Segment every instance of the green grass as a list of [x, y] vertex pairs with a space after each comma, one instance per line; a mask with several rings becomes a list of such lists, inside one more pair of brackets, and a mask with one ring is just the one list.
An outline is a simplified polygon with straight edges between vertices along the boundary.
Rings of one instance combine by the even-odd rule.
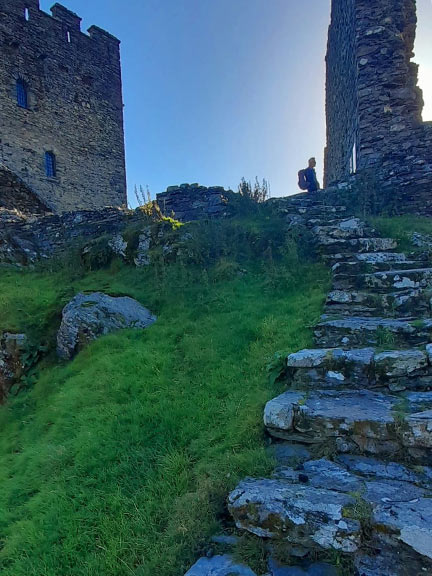
[[432, 218], [421, 217], [412, 215], [406, 215], [394, 217], [379, 217], [369, 218], [370, 222], [383, 236], [393, 238], [398, 241], [398, 250], [403, 251], [408, 251], [419, 250], [412, 244], [411, 237], [414, 232], [432, 235]]
[[181, 576], [205, 549], [210, 536], [221, 530], [226, 515], [225, 498], [241, 477], [268, 473], [271, 464], [266, 453], [262, 419], [263, 404], [281, 390], [280, 384], [270, 382], [265, 368], [276, 351], [291, 352], [311, 344], [310, 326], [319, 315], [329, 283], [329, 272], [318, 263], [303, 263], [293, 250], [285, 259], [242, 260], [241, 271], [228, 252], [212, 266], [170, 266], [140, 270], [115, 262], [107, 269], [83, 274], [69, 267], [35, 272], [0, 271], [0, 325], [5, 329], [28, 332], [35, 342], [42, 338], [52, 351], [62, 306], [79, 290], [97, 290], [133, 296], [158, 315], [157, 323], [145, 331], [124, 331], [102, 338], [88, 347], [69, 364], [57, 364], [52, 354], [41, 364], [37, 385], [0, 408], [0, 571], [3, 576]]

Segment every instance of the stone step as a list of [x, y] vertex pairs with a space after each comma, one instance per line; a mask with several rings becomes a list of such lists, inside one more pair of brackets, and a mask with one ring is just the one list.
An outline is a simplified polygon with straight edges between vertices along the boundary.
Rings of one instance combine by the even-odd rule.
[[394, 270], [363, 274], [351, 274], [335, 273], [332, 285], [334, 290], [365, 289], [372, 289], [376, 292], [383, 293], [391, 291], [401, 291], [411, 289], [428, 289], [432, 288], [432, 267], [401, 270]]
[[332, 206], [328, 205], [316, 206], [304, 204], [297, 204], [297, 205], [281, 207], [280, 212], [287, 214], [298, 214], [303, 216], [308, 219], [319, 219], [324, 222], [328, 221], [330, 219], [335, 219], [339, 217], [346, 218], [347, 210], [345, 206]]
[[432, 393], [412, 393], [395, 396], [366, 390], [332, 390], [296, 391], [290, 390], [267, 403], [264, 414], [264, 422], [267, 430], [273, 437], [317, 445], [331, 451], [343, 453], [382, 454], [401, 459], [408, 456], [414, 460], [425, 463], [431, 456], [432, 442]]
[[343, 240], [363, 238], [371, 234], [371, 230], [364, 222], [357, 218], [350, 218], [347, 219], [330, 222], [323, 226], [315, 226], [312, 230], [318, 241], [322, 245], [332, 244], [336, 240]]
[[422, 320], [410, 321], [400, 319], [360, 317], [347, 317], [335, 319], [328, 319], [324, 317], [322, 322], [317, 325], [314, 331], [315, 342], [318, 347], [324, 347], [333, 348], [342, 347], [346, 348], [376, 346], [383, 347], [409, 347], [429, 344], [432, 327], [432, 320], [428, 318]]
[[372, 316], [395, 317], [428, 317], [431, 312], [431, 297], [428, 290], [420, 289], [408, 289], [396, 292], [392, 292], [380, 294], [371, 291], [337, 290], [332, 290], [329, 294], [326, 302], [325, 313], [329, 315]]
[[[278, 469], [272, 479], [246, 479], [229, 495], [228, 506], [238, 528], [268, 539], [317, 553], [327, 550], [336, 550], [355, 557], [358, 565], [368, 566], [367, 554], [373, 554], [371, 543], [381, 543], [380, 565], [383, 569], [397, 558], [401, 566], [415, 568], [412, 574], [432, 573], [432, 493], [415, 481], [390, 479], [379, 474], [386, 467], [395, 468], [397, 464], [368, 461], [368, 475], [354, 473], [341, 463], [322, 459], [305, 463], [300, 471], [290, 468]], [[393, 572], [371, 572], [374, 576], [408, 574], [393, 567]], [[375, 464], [378, 473], [372, 473]], [[414, 471], [409, 476], [416, 478]], [[394, 556], [393, 549], [399, 552]]]
[[361, 238], [345, 240], [341, 239], [333, 239], [325, 243], [320, 243], [317, 239], [317, 242], [323, 254], [331, 257], [330, 259], [335, 261], [342, 260], [346, 260], [348, 256], [363, 253], [374, 253], [379, 252], [394, 251], [397, 246], [397, 242], [393, 239], [389, 238], [380, 238], [372, 237], [368, 238]]
[[287, 359], [287, 375], [292, 385], [297, 388], [312, 389], [319, 389], [364, 388], [388, 387], [392, 392], [408, 390], [428, 390], [432, 388], [432, 365], [429, 348], [428, 352], [422, 349], [379, 351], [372, 348], [345, 350], [341, 348], [329, 349], [308, 349], [289, 355]]
[[350, 276], [354, 276], [362, 274], [369, 274], [377, 272], [388, 272], [398, 270], [409, 270], [427, 268], [428, 266], [427, 262], [416, 260], [409, 260], [407, 259], [398, 261], [380, 262], [373, 263], [355, 258], [347, 261], [340, 261], [334, 264], [332, 268], [333, 273], [338, 275], [340, 274]]

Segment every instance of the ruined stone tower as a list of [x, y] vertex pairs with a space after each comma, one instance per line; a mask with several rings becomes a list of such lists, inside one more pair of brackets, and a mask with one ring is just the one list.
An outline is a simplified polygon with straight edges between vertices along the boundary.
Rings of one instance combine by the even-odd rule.
[[432, 195], [432, 123], [423, 123], [421, 117], [423, 106], [422, 93], [417, 84], [419, 67], [412, 61], [417, 21], [415, 0], [332, 0], [331, 24], [329, 31], [327, 59], [327, 92], [326, 101], [327, 123], [327, 144], [325, 164], [325, 175], [326, 185], [345, 179], [354, 172], [370, 171], [385, 186], [397, 186], [403, 190], [415, 182], [416, 187]]
[[52, 6], [52, 17], [39, 9], [39, 0], [0, 0], [0, 167], [4, 166], [14, 173], [49, 207], [57, 212], [81, 209], [95, 209], [107, 206], [119, 206], [126, 203], [126, 192], [122, 92], [119, 41], [107, 32], [95, 26], [90, 27], [88, 35], [80, 31], [80, 17], [58, 4]]

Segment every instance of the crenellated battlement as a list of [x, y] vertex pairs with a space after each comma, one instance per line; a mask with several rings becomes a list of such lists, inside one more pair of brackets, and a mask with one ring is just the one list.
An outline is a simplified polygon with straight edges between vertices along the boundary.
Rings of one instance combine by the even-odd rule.
[[33, 23], [39, 27], [41, 32], [48, 34], [60, 34], [63, 40], [66, 38], [64, 32], [76, 33], [80, 32], [83, 37], [98, 42], [108, 42], [116, 46], [120, 46], [120, 41], [116, 37], [99, 27], [94, 25], [88, 29], [88, 34], [84, 33], [81, 29], [82, 18], [78, 15], [59, 3], [55, 3], [50, 10], [51, 15], [41, 10], [39, 0], [0, 0], [0, 13], [3, 13], [3, 17], [10, 20], [14, 19], [17, 24]]

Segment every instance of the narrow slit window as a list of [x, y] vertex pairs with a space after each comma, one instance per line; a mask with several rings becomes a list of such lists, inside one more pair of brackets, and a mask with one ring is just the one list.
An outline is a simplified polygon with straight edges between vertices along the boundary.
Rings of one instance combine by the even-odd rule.
[[67, 42], [70, 43], [71, 43], [71, 35], [70, 31], [67, 31]]
[[45, 166], [46, 176], [49, 178], [55, 178], [56, 176], [56, 158], [54, 153], [52, 152], [46, 152], [45, 155]]
[[29, 21], [30, 19], [30, 13], [29, 8], [26, 7], [24, 11], [24, 16], [26, 21]]
[[16, 85], [16, 91], [17, 103], [19, 107], [27, 109], [28, 107], [28, 93], [27, 86], [24, 80], [20, 79], [18, 79]]
[[357, 173], [357, 145], [355, 141], [353, 146], [352, 153], [352, 173], [355, 174]]

